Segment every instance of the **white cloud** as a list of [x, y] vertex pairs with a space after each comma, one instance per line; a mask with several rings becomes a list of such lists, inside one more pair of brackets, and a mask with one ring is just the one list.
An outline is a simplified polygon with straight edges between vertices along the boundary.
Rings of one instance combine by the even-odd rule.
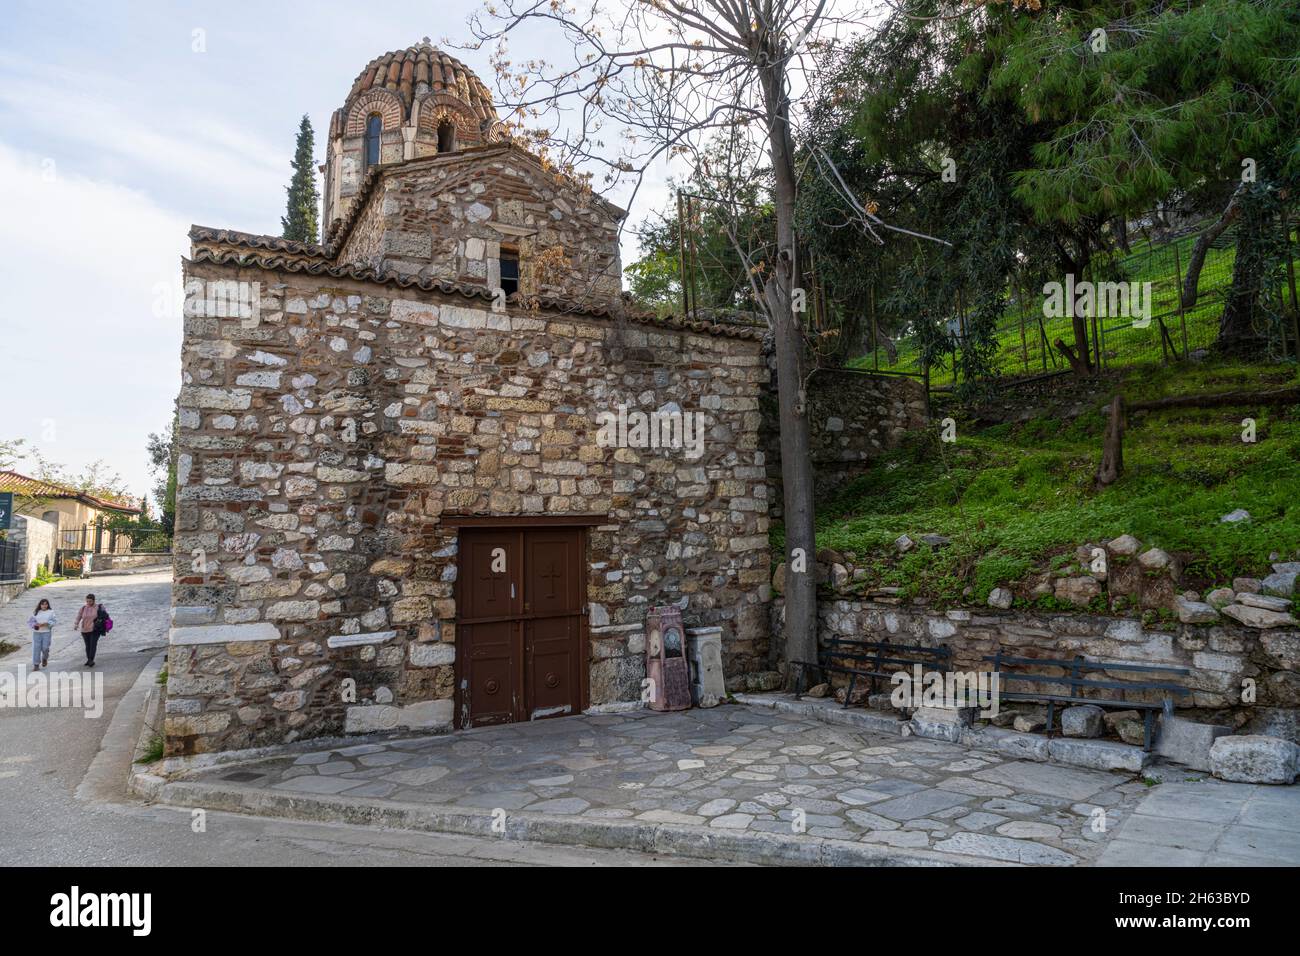
[[50, 178], [40, 156], [21, 153], [0, 141], [0, 259], [6, 279], [0, 286], [0, 311], [8, 362], [0, 383], [0, 434], [7, 438], [26, 438], [47, 458], [75, 469], [101, 458], [141, 493], [150, 486], [145, 453], [147, 434], [163, 429], [179, 384], [180, 321], [175, 306], [167, 316], [154, 314], [158, 287], [178, 282], [182, 256], [188, 252], [186, 220], [158, 206], [143, 193], [58, 170]]
[[214, 184], [227, 205], [256, 206], [266, 195], [273, 195], [285, 184], [287, 159], [285, 149], [269, 144], [226, 119], [202, 110], [174, 109], [171, 104], [151, 101], [134, 88], [124, 89], [112, 78], [63, 70], [34, 70], [26, 60], [0, 55], [0, 110], [9, 110], [27, 125], [26, 144], [48, 144], [46, 156], [82, 172], [104, 172], [115, 166], [131, 169], [133, 179], [164, 180], [167, 188], [211, 192]]

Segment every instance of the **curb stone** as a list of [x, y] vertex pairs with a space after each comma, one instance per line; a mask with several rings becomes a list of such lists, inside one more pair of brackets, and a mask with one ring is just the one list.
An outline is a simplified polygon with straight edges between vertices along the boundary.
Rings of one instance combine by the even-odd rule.
[[[1103, 740], [1052, 737], [993, 727], [959, 727], [955, 740], [947, 724], [917, 736], [942, 740], [970, 748], [990, 750], [1014, 758], [1103, 771], [1141, 772], [1149, 763], [1152, 755], [1142, 751], [1140, 747]], [[897, 736], [915, 734], [919, 723], [861, 709], [846, 709], [838, 702], [792, 700], [785, 696], [740, 694], [734, 698], [740, 703], [811, 718], [829, 724], [844, 725], [867, 732]]]
[[492, 811], [450, 806], [441, 807], [357, 797], [304, 795], [234, 785], [222, 786], [184, 781], [168, 781], [147, 773], [133, 773], [130, 791], [168, 806], [194, 807], [263, 816], [358, 825], [608, 849], [620, 849], [728, 862], [805, 866], [1006, 866], [1014, 864], [992, 859], [923, 850], [902, 849], [815, 837], [747, 832], [722, 832], [696, 826], [559, 817], [522, 811], [507, 813], [504, 833], [494, 833]]
[[[145, 666], [127, 692], [118, 700], [107, 730], [91, 763], [75, 791], [76, 798], [82, 800], [121, 800], [121, 765], [125, 763], [131, 766], [130, 774], [134, 774], [137, 769], [148, 770], [148, 765], [133, 764], [156, 716], [161, 697], [155, 682], [166, 652], [158, 652]], [[141, 732], [132, 732], [136, 720], [143, 720]], [[131, 792], [129, 776], [127, 792]]]

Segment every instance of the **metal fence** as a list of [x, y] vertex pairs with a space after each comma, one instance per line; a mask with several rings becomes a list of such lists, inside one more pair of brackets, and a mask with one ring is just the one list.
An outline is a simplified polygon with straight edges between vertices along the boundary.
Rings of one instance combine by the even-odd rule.
[[100, 524], [90, 524], [79, 527], [59, 530], [58, 549], [68, 551], [119, 554], [168, 552], [171, 548], [171, 538], [158, 528], [111, 526]]
[[20, 580], [24, 575], [24, 570], [21, 563], [22, 553], [22, 547], [19, 543], [5, 540], [0, 542], [0, 581]]

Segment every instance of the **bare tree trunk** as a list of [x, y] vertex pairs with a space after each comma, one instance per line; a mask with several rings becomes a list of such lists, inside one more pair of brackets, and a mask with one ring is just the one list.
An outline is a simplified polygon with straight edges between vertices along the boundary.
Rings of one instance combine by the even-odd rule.
[[1122, 214], [1114, 218], [1114, 233], [1118, 247], [1126, 254], [1130, 254], [1132, 250], [1129, 240], [1126, 215]]
[[1220, 319], [1216, 347], [1228, 354], [1246, 355], [1256, 351], [1264, 344], [1262, 335], [1255, 325], [1262, 314], [1260, 299], [1262, 280], [1261, 270], [1257, 260], [1242, 253], [1247, 238], [1239, 233], [1236, 256], [1233, 265], [1231, 283]]
[[[1073, 372], [1081, 378], [1091, 375], [1092, 371], [1091, 349], [1086, 317], [1079, 315], [1071, 302], [1073, 348], [1066, 346], [1060, 338], [1056, 339], [1054, 344], [1057, 349], [1067, 360]], [[1090, 249], [1085, 238], [1078, 241], [1080, 252], [1076, 255], [1072, 254], [1064, 243], [1059, 239], [1055, 240], [1058, 261], [1065, 272], [1073, 274], [1077, 280], [1083, 280], [1090, 260]]]
[[[1065, 344], [1063, 340], [1057, 338], [1054, 343], [1056, 348], [1067, 360], [1073, 372], [1080, 377], [1087, 377], [1090, 373], [1090, 364], [1088, 358], [1086, 340], [1083, 346], [1083, 351], [1079, 354]], [[1076, 341], [1079, 333], [1076, 327]]]
[[1106, 486], [1115, 482], [1123, 472], [1122, 442], [1125, 425], [1125, 410], [1123, 398], [1117, 394], [1112, 400], [1110, 406], [1109, 421], [1104, 435], [1102, 460], [1095, 480], [1099, 486]]
[[897, 346], [890, 336], [877, 328], [876, 335], [876, 340], [873, 346], [884, 348], [891, 364], [896, 364], [898, 360], [898, 355]]
[[1237, 200], [1240, 191], [1235, 191], [1220, 217], [1198, 236], [1191, 251], [1181, 293], [1182, 309], [1188, 309], [1194, 306], [1197, 300], [1199, 279], [1208, 251], [1214, 241], [1236, 220], [1240, 209]]
[[[792, 292], [801, 282], [794, 227], [796, 193], [793, 143], [789, 126], [788, 105], [780, 50], [768, 48], [767, 64], [760, 70], [767, 109], [768, 131], [774, 178], [777, 254], [764, 291], [771, 319], [777, 362], [779, 418], [787, 571], [785, 590], [784, 641], [787, 661], [816, 662], [817, 637], [815, 517], [808, 409], [805, 392], [806, 352], [800, 320], [792, 310]], [[798, 670], [791, 666], [787, 672], [787, 687], [792, 687]]]

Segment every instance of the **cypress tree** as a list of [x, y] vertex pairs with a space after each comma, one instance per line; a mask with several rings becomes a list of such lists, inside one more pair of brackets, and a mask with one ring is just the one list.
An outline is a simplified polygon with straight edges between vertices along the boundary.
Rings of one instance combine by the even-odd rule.
[[298, 133], [294, 158], [291, 164], [294, 171], [290, 185], [286, 187], [287, 197], [287, 215], [282, 218], [283, 238], [303, 242], [318, 243], [318, 208], [320, 197], [316, 184], [313, 154], [314, 150], [314, 132], [308, 116], [303, 115]]

